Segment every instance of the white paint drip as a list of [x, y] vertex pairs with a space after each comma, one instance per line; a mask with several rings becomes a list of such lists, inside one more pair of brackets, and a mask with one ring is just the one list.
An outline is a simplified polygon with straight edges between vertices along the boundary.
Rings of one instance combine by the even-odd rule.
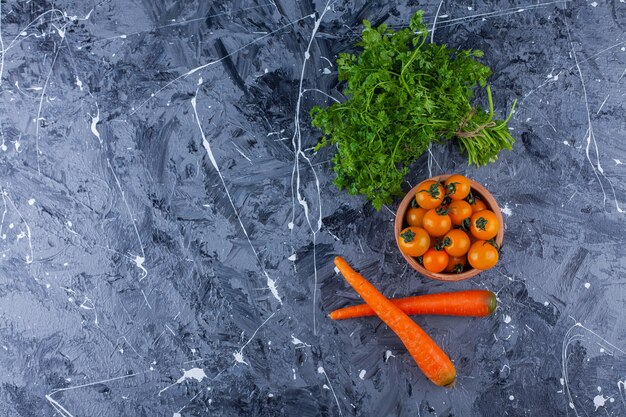
[[143, 265], [145, 261], [145, 258], [138, 255], [134, 258], [135, 265], [142, 271], [142, 275], [141, 279], [145, 278], [148, 274], [148, 272], [146, 268]]
[[192, 379], [198, 382], [202, 382], [204, 378], [208, 378], [204, 370], [200, 368], [191, 368], [191, 369], [184, 371], [182, 376], [174, 383], [170, 385], [159, 391], [158, 396], [160, 396], [163, 392], [176, 385], [183, 383], [184, 381]]
[[[238, 351], [233, 353], [234, 358], [236, 363], [241, 363], [245, 364], [249, 366], [249, 364], [244, 360], [243, 355], [243, 351], [248, 344], [252, 341], [258, 332], [276, 313], [277, 312], [274, 312], [254, 331], [252, 335], [248, 340]], [[242, 336], [243, 338], [243, 334], [242, 332]]]
[[318, 373], [324, 375], [326, 379], [328, 385], [333, 395], [337, 405], [340, 417], [341, 416], [343, 416], [341, 408], [338, 399], [327, 374], [322, 366], [318, 366]]
[[135, 376], [144, 374], [151, 371], [144, 371], [146, 372], [135, 373], [113, 378], [103, 380], [70, 387], [55, 389], [50, 392], [51, 393], [45, 395], [45, 398], [56, 411], [56, 412], [60, 413], [62, 417], [75, 417], [57, 401], [51, 397], [57, 393], [68, 391], [97, 385], [104, 384], [116, 381], [135, 377]]
[[510, 217], [513, 213], [511, 208], [508, 205], [508, 203], [505, 203], [504, 207], [501, 208], [501, 212], [506, 215]]
[[99, 132], [97, 129], [97, 125], [100, 120], [99, 108], [96, 102], [96, 107], [97, 111], [95, 116], [91, 116], [91, 124], [90, 126], [92, 134], [98, 138], [100, 144], [102, 144], [103, 143]]
[[359, 374], [359, 378], [362, 380], [366, 379], [365, 378], [366, 372], [366, 370], [361, 370]]
[[[291, 220], [288, 226], [292, 230], [295, 219], [295, 215], [296, 207], [295, 203], [296, 199], [303, 210], [305, 218], [312, 235], [314, 281], [313, 287], [312, 308], [313, 334], [317, 336], [317, 295], [318, 277], [316, 245], [316, 237], [322, 225], [322, 207], [320, 185], [319, 179], [316, 171], [311, 161], [302, 150], [302, 137], [300, 123], [300, 114], [302, 99], [304, 92], [303, 84], [307, 66], [310, 56], [310, 51], [321, 23], [326, 14], [331, 8], [335, 1], [328, 0], [325, 5], [318, 19], [316, 19], [304, 54], [304, 58], [301, 69], [296, 106], [294, 117], [294, 132], [292, 138], [292, 146], [294, 153], [294, 161], [291, 178], [292, 212]], [[310, 219], [308, 202], [303, 196], [301, 192], [300, 163], [300, 157], [309, 165], [310, 169], [314, 176], [318, 210], [317, 225], [313, 226]], [[308, 16], [315, 19], [315, 13]]]
[[604, 407], [607, 399], [610, 399], [607, 397], [602, 396], [604, 395], [596, 395], [593, 400], [595, 408], [595, 411], [597, 411], [599, 407]]
[[[600, 336], [595, 332], [581, 324], [580, 322], [576, 322], [566, 333], [562, 345], [561, 359], [562, 371], [562, 378], [560, 379], [561, 385], [563, 385], [569, 401], [568, 404], [571, 409], [574, 410], [576, 416], [579, 416], [574, 400], [569, 387], [568, 370], [568, 361], [569, 355], [567, 354], [567, 350], [570, 344], [574, 342], [580, 342], [585, 340], [584, 334], [572, 334], [573, 331], [578, 328], [583, 330], [595, 337], [599, 339], [605, 344], [625, 355], [626, 355], [626, 352]], [[594, 397], [594, 405], [596, 401]], [[618, 389], [619, 387], [619, 381], [618, 383]]]
[[387, 362], [391, 357], [395, 357], [390, 350], [388, 350], [385, 352], [384, 361]]
[[[600, 156], [598, 146], [593, 129], [590, 112], [586, 87], [576, 52], [574, 49], [566, 17], [564, 15], [564, 21], [571, 50], [580, 79], [583, 91], [583, 95], [587, 114], [587, 120], [588, 128], [586, 134], [586, 146], [585, 150], [586, 156], [590, 164], [602, 191], [604, 204], [606, 204], [607, 196], [603, 185], [598, 174], [598, 172], [606, 179], [610, 186], [613, 193], [616, 209], [620, 214], [625, 212], [621, 209], [619, 205], [613, 184], [605, 174], [600, 162], [599, 157]], [[592, 142], [595, 150], [595, 166], [591, 159], [589, 150]]]
[[258, 253], [251, 241], [248, 233], [243, 223], [226, 184], [223, 176], [212, 152], [211, 145], [207, 139], [201, 124], [197, 110], [197, 95], [198, 89], [191, 100], [191, 104], [193, 109], [196, 121], [201, 134], [203, 146], [213, 167], [217, 172], [232, 208], [249, 245], [253, 252], [261, 269], [265, 276], [268, 288], [276, 300], [282, 305], [282, 302], [277, 289], [275, 280], [271, 278], [263, 266]]
[[507, 324], [511, 322], [512, 320], [511, 316], [509, 315], [505, 315], [503, 321]]
[[301, 347], [308, 347], [312, 346], [302, 341], [293, 335], [291, 335], [292, 340], [291, 341], [292, 344], [295, 345], [301, 345]]
[[241, 363], [249, 366], [249, 365], [243, 358], [243, 354], [240, 352], [234, 352], [233, 354], [234, 358], [237, 363]]

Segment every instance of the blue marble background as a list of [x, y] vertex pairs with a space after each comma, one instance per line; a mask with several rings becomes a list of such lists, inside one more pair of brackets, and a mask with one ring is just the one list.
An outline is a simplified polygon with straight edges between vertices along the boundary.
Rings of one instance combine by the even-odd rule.
[[[428, 1], [229, 1], [97, 0], [9, 1], [0, 3], [0, 213], [0, 408], [5, 416], [440, 416], [626, 416], [626, 263], [625, 259], [626, 159], [626, 4], [621, 1]], [[438, 145], [414, 165], [407, 187], [432, 174], [462, 172], [487, 186], [502, 206], [506, 222], [505, 245], [499, 266], [465, 283], [432, 282], [409, 270], [397, 250], [392, 234], [393, 205], [377, 212], [361, 198], [349, 196], [332, 186], [331, 150], [312, 152], [320, 133], [309, 127], [308, 109], [340, 97], [334, 63], [338, 52], [352, 50], [364, 18], [398, 27], [421, 8], [437, 43], [485, 50], [497, 107], [502, 112], [517, 97], [519, 106], [510, 125], [518, 143], [497, 162], [481, 169], [468, 168], [455, 145]], [[488, 319], [433, 317], [415, 318], [454, 360], [459, 376], [455, 389], [437, 388], [425, 379], [393, 333], [376, 318], [333, 323], [325, 317], [330, 310], [359, 301], [333, 269], [332, 258], [340, 253], [389, 297], [484, 287], [497, 292], [501, 307]]]

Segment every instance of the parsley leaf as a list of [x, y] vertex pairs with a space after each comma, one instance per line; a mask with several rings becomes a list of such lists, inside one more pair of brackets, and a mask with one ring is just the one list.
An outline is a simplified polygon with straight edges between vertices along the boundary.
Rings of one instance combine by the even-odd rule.
[[[506, 120], [493, 120], [494, 113], [491, 92], [486, 82], [492, 70], [474, 59], [484, 55], [480, 50], [455, 50], [443, 45], [427, 43], [428, 31], [422, 20], [423, 11], [417, 11], [410, 20], [409, 28], [393, 31], [384, 24], [374, 28], [365, 20], [361, 41], [356, 45], [362, 49], [358, 54], [340, 53], [337, 62], [339, 81], [345, 81], [344, 95], [349, 99], [325, 108], [316, 106], [311, 110], [312, 124], [323, 132], [323, 136], [315, 150], [332, 144], [337, 146], [337, 152], [333, 159], [336, 186], [354, 195], [365, 194], [377, 210], [392, 201], [392, 196], [402, 194], [401, 185], [411, 163], [427, 150], [429, 143], [455, 139], [471, 164], [482, 165], [495, 160], [500, 150], [511, 149], [514, 140], [509, 133], [507, 123], [512, 115], [513, 107]], [[470, 104], [477, 86], [486, 89], [489, 107], [488, 111]]]

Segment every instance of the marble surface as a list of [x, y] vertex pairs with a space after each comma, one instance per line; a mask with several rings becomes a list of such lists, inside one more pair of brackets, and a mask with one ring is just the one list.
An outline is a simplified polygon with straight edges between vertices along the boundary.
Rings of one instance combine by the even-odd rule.
[[[626, 165], [626, 4], [622, 1], [523, 2], [519, 1], [317, 1], [11, 0], [1, 2], [0, 119], [0, 407], [3, 416], [560, 416], [626, 416], [626, 252], [625, 247]], [[486, 185], [502, 205], [506, 221], [505, 245], [500, 265], [469, 281], [454, 284], [429, 281], [407, 268], [397, 250], [392, 234], [393, 205], [377, 212], [361, 198], [349, 196], [332, 186], [331, 150], [312, 152], [320, 134], [309, 126], [308, 109], [339, 96], [334, 63], [337, 53], [352, 49], [363, 19], [400, 26], [420, 7], [438, 43], [485, 50], [497, 107], [501, 112], [517, 97], [520, 102], [510, 125], [518, 142], [495, 163], [480, 169], [468, 168], [454, 146], [437, 145], [414, 165], [406, 187], [432, 174], [460, 171]], [[488, 319], [432, 317], [415, 318], [455, 361], [459, 376], [456, 388], [445, 390], [428, 383], [392, 332], [375, 318], [334, 323], [325, 317], [330, 310], [359, 301], [333, 269], [332, 258], [340, 253], [389, 297], [484, 287], [497, 292], [501, 307]]]

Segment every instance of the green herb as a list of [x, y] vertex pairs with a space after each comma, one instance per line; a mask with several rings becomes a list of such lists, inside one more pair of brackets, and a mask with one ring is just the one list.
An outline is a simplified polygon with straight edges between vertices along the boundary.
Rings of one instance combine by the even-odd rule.
[[[411, 18], [409, 27], [396, 32], [383, 25], [373, 29], [368, 21], [364, 21], [362, 40], [356, 45], [363, 49], [359, 54], [341, 53], [337, 61], [339, 80], [345, 82], [344, 94], [348, 100], [324, 108], [314, 107], [311, 111], [313, 125], [321, 129], [324, 135], [315, 150], [331, 144], [337, 145], [337, 153], [333, 159], [333, 168], [336, 174], [335, 183], [338, 188], [347, 189], [350, 194], [364, 194], [378, 209], [392, 201], [391, 196], [402, 194], [401, 185], [411, 163], [427, 150], [430, 143], [456, 139], [467, 156], [470, 164], [483, 165], [496, 159], [500, 149], [511, 149], [514, 140], [509, 133], [507, 125], [513, 109], [506, 120], [494, 120], [492, 97], [487, 82], [491, 70], [474, 59], [484, 55], [480, 50], [455, 50], [442, 45], [427, 43], [428, 32], [422, 21], [423, 12], [419, 11]], [[489, 111], [471, 105], [476, 85], [486, 89]]]

